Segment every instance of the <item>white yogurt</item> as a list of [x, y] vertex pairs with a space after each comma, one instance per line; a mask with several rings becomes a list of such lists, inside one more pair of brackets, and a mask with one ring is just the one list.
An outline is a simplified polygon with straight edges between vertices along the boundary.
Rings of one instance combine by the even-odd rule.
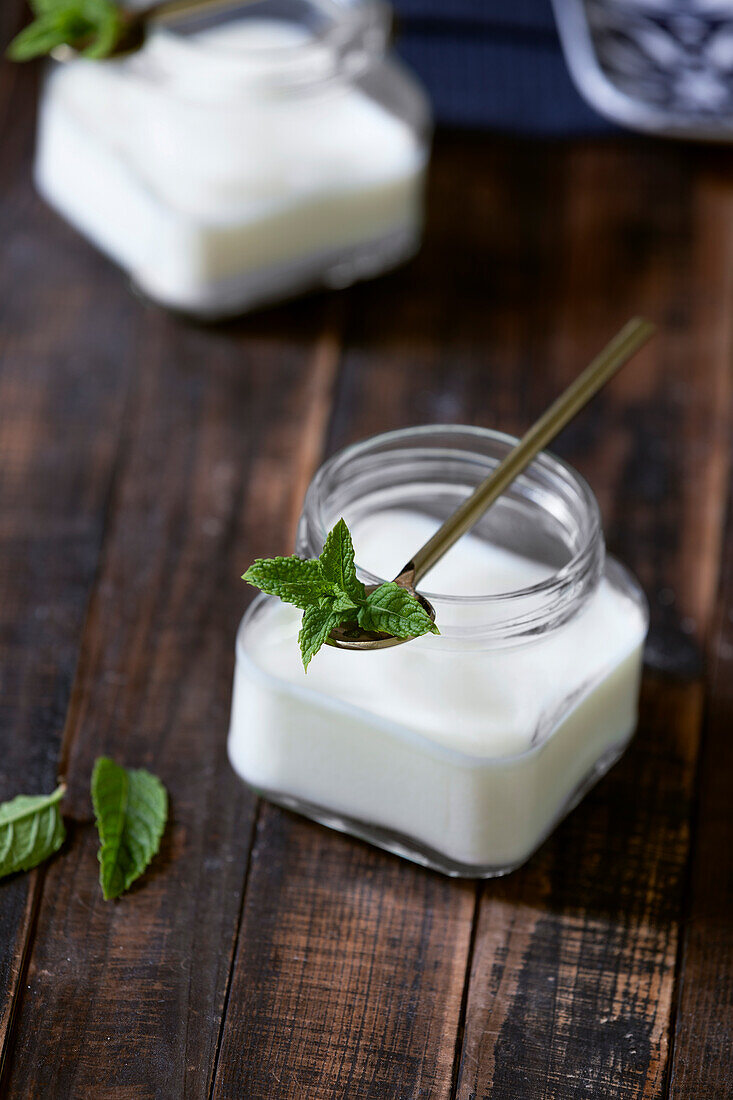
[[[339, 284], [384, 269], [414, 251], [419, 237], [426, 147], [418, 130], [334, 68], [333, 48], [293, 24], [274, 20], [236, 20], [187, 37], [161, 29], [150, 35], [143, 50], [126, 58], [103, 62], [78, 60], [57, 66], [50, 75], [41, 104], [35, 175], [40, 193], [94, 243], [127, 270], [146, 294], [170, 306], [211, 316], [235, 311], [316, 283]], [[381, 63], [418, 96], [403, 74]]]
[[[297, 645], [300, 612], [275, 600], [265, 600], [240, 629], [229, 747], [232, 765], [252, 786], [409, 838], [464, 870], [485, 873], [509, 869], [526, 859], [590, 783], [618, 756], [634, 731], [646, 619], [640, 603], [618, 581], [627, 575], [614, 561], [582, 611], [561, 627], [524, 644], [488, 649], [466, 649], [431, 635], [392, 649], [361, 654], [322, 648], [304, 676]], [[492, 594], [522, 589], [548, 577], [548, 568], [466, 535], [432, 571], [424, 588], [448, 595]], [[359, 564], [384, 577], [430, 535], [438, 524], [419, 514], [391, 511], [385, 515], [373, 515], [352, 527]], [[476, 621], [475, 605], [455, 605], [450, 632]]]

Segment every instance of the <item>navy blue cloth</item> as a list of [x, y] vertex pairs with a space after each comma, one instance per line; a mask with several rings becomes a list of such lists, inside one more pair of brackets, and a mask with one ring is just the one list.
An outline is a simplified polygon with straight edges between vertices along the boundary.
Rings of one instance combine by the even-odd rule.
[[479, 24], [489, 27], [509, 27], [548, 31], [554, 33], [555, 24], [550, 0], [392, 0], [393, 8], [399, 17], [407, 19], [436, 19], [443, 22]]
[[438, 123], [539, 135], [587, 134], [612, 130], [612, 126], [595, 113], [577, 92], [568, 73], [556, 31], [550, 0], [416, 0], [393, 0], [397, 16], [397, 50], [407, 64], [420, 76], [430, 95]]

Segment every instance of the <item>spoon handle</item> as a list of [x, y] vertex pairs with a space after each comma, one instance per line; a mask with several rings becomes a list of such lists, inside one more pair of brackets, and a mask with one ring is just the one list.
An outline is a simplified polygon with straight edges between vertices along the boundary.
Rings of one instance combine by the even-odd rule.
[[158, 0], [140, 9], [129, 11], [129, 19], [136, 24], [163, 23], [199, 13], [214, 14], [243, 6], [246, 0]]
[[631, 319], [577, 378], [541, 416], [492, 472], [417, 552], [399, 576], [415, 586], [457, 540], [475, 525], [483, 514], [527, 466], [654, 333], [655, 325], [642, 318]]

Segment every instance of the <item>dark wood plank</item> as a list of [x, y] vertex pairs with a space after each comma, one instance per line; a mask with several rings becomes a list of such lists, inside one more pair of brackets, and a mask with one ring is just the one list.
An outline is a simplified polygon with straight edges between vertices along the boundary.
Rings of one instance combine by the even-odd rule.
[[716, 665], [701, 771], [695, 839], [691, 900], [684, 928], [679, 985], [679, 996], [674, 1037], [670, 1095], [675, 1100], [707, 1096], [722, 1100], [733, 1095], [731, 1052], [733, 1048], [733, 953], [731, 930], [733, 907], [733, 876], [729, 854], [733, 849], [733, 824], [731, 820], [731, 783], [733, 775], [733, 756], [730, 733], [733, 702], [731, 684], [733, 680], [733, 600], [729, 583], [732, 557], [728, 555], [728, 581], [723, 592], [725, 613], [714, 646]]
[[455, 1038], [475, 896], [473, 884], [456, 884], [389, 857], [268, 805], [263, 810], [253, 851], [245, 909], [214, 1094], [220, 1100], [232, 1097], [324, 1100], [328, 1097], [435, 1098], [449, 1094]]
[[[22, 792], [51, 791], [56, 784], [56, 763], [77, 659], [82, 625], [99, 558], [107, 501], [113, 479], [136, 331], [128, 301], [110, 292], [117, 276], [34, 198], [29, 182], [35, 73], [0, 64], [0, 238], [3, 244], [0, 271], [0, 752], [0, 801]], [[22, 974], [30, 930], [44, 871], [40, 870], [0, 883], [0, 1068]], [[3, 4], [0, 30], [15, 28], [21, 5]], [[118, 332], [116, 348], [109, 349], [108, 333]]]
[[733, 824], [731, 812], [731, 786], [733, 779], [733, 752], [730, 733], [733, 710], [733, 595], [730, 570], [733, 565], [733, 539], [729, 536], [725, 582], [721, 594], [721, 615], [713, 646], [715, 664], [698, 793], [698, 810], [694, 838], [691, 898], [684, 925], [678, 1003], [673, 1045], [670, 1096], [676, 1100], [686, 1100], [690, 1097], [714, 1097], [718, 1100], [733, 1096], [733, 1073], [730, 1066], [733, 1047], [733, 938], [731, 934], [733, 907], [733, 873], [730, 856], [733, 847]]
[[[675, 1100], [691, 1097], [714, 1097], [718, 1100], [733, 1096], [731, 1056], [733, 1049], [733, 865], [729, 854], [733, 851], [733, 822], [731, 789], [733, 784], [733, 742], [730, 734], [733, 715], [733, 498], [729, 482], [727, 524], [710, 658], [711, 667], [706, 723], [697, 793], [697, 810], [693, 833], [691, 891], [685, 914], [670, 1081], [670, 1096]], [[721, 287], [728, 303], [733, 297], [733, 188], [724, 176], [712, 182], [708, 199], [716, 214], [714, 231], [726, 240], [725, 264], [712, 265], [715, 284]], [[733, 341], [729, 319], [727, 328], [713, 327], [719, 341], [719, 352], [730, 364]], [[713, 243], [712, 227], [705, 244], [711, 259], [723, 251]]]
[[567, 160], [567, 192], [561, 212], [568, 254], [556, 287], [557, 332], [544, 361], [556, 380], [584, 360], [614, 316], [640, 311], [659, 319], [664, 327], [656, 343], [560, 441], [558, 449], [587, 475], [601, 498], [610, 544], [639, 575], [652, 601], [653, 625], [649, 655], [655, 665], [687, 682], [647, 680], [638, 738], [623, 761], [563, 825], [527, 867], [503, 883], [488, 884], [482, 892], [457, 1095], [464, 1098], [661, 1097], [665, 1091], [674, 984], [703, 698], [700, 653], [710, 621], [720, 552], [721, 484], [729, 425], [729, 347], [726, 288], [715, 277], [731, 260], [730, 240], [715, 232], [719, 211], [705, 158], [684, 150], [616, 152], [611, 146], [604, 155], [578, 151]]
[[[239, 575], [254, 555], [285, 546], [304, 455], [317, 447], [337, 360], [335, 336], [330, 330], [319, 345], [324, 309], [313, 304], [219, 331], [190, 328], [150, 309], [137, 351], [139, 368], [100, 572], [88, 616], [61, 764], [70, 788], [66, 806], [76, 822], [66, 856], [49, 867], [7, 1073], [8, 1096], [199, 1097], [208, 1094], [246, 870], [254, 804], [229, 767], [225, 752], [235, 629], [247, 595]], [[173, 813], [160, 854], [143, 884], [118, 903], [103, 902], [97, 881], [96, 832], [90, 818], [89, 780], [94, 758], [104, 752], [127, 764], [148, 766], [167, 783]]]

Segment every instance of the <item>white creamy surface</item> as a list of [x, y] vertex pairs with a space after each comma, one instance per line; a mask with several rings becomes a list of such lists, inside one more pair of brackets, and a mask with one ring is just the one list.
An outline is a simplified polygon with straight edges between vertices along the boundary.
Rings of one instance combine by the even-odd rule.
[[[448, 639], [429, 636], [390, 650], [352, 654], [323, 647], [304, 676], [297, 646], [300, 612], [273, 600], [240, 637], [229, 752], [236, 769], [255, 786], [299, 797], [320, 806], [403, 833], [457, 861], [499, 867], [519, 863], [541, 841], [601, 757], [620, 748], [633, 732], [645, 622], [638, 604], [605, 578], [582, 612], [564, 626], [528, 644], [481, 650], [447, 649]], [[545, 579], [547, 568], [466, 535], [434, 569], [422, 589], [457, 595], [514, 591]], [[359, 565], [387, 576], [436, 528], [432, 520], [414, 514], [391, 512], [352, 527]], [[451, 611], [455, 622], [461, 622], [460, 604]], [[476, 609], [468, 606], [464, 615], [475, 622]]]
[[[270, 20], [244, 20], [213, 28], [188, 39], [160, 29], [137, 55], [106, 62], [77, 60], [57, 67], [48, 80], [41, 107], [36, 178], [42, 194], [98, 245], [132, 273], [138, 283], [155, 297], [182, 308], [214, 308], [222, 297], [257, 292], [259, 275], [269, 287], [281, 279], [311, 273], [350, 249], [395, 233], [418, 234], [425, 153], [410, 128], [350, 83], [337, 81], [324, 91], [274, 92], [266, 83], [268, 68], [284, 71], [303, 60], [297, 47], [308, 45], [303, 31], [294, 25]], [[311, 42], [306, 64], [317, 74], [327, 61], [326, 48]]]

